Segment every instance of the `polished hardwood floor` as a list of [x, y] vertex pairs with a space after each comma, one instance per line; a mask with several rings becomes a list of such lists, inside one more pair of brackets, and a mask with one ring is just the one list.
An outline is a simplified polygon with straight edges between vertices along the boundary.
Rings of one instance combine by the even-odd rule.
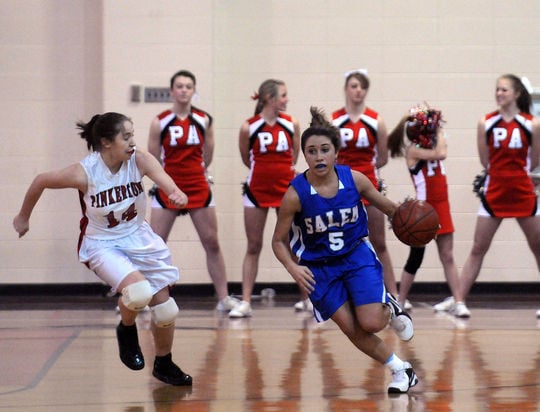
[[430, 306], [435, 302], [423, 296], [413, 297], [415, 336], [409, 343], [400, 342], [390, 329], [382, 331], [379, 336], [395, 348], [400, 357], [412, 362], [421, 382], [407, 394], [391, 397], [385, 391], [391, 376], [386, 369], [355, 349], [333, 323], [316, 324], [308, 313], [295, 313], [292, 307], [295, 296], [277, 296], [273, 299], [255, 300], [253, 318], [233, 320], [213, 310], [215, 302], [209, 298], [177, 298], [181, 311], [177, 320], [173, 356], [176, 362], [195, 379], [192, 388], [171, 387], [151, 377], [153, 352], [148, 313], [142, 313], [138, 320], [141, 345], [147, 360], [147, 367], [141, 371], [132, 371], [123, 366], [118, 358], [115, 327], [119, 320], [113, 298], [95, 305], [72, 305], [72, 309], [46, 303], [27, 311], [22, 300], [18, 307], [2, 306], [0, 312], [0, 411], [118, 411], [133, 412], [166, 411], [310, 411], [540, 411], [540, 322], [534, 314], [540, 307], [540, 297], [487, 297], [470, 303], [472, 317], [468, 320], [460, 320], [446, 314], [435, 314]]

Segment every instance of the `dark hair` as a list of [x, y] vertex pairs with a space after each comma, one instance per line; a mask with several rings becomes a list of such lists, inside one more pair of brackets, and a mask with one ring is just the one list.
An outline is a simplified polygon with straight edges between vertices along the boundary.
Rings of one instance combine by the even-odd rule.
[[180, 70], [173, 75], [170, 80], [170, 89], [172, 89], [174, 85], [176, 78], [181, 76], [183, 77], [187, 77], [191, 79], [192, 79], [194, 85], [196, 85], [196, 79], [195, 75], [191, 72], [187, 70]]
[[94, 151], [100, 151], [102, 138], [110, 142], [114, 141], [116, 135], [124, 130], [124, 125], [122, 124], [126, 121], [132, 122], [130, 118], [122, 114], [113, 112], [109, 112], [107, 113], [94, 115], [87, 124], [79, 120], [76, 124], [77, 128], [81, 130], [79, 134], [82, 139], [86, 140], [88, 149]]
[[345, 80], [345, 87], [346, 87], [350, 79], [353, 78], [357, 79], [360, 82], [361, 86], [364, 90], [368, 90], [370, 86], [370, 81], [366, 74], [363, 73], [359, 71], [354, 71], [347, 75], [347, 76]]
[[257, 101], [256, 107], [254, 113], [255, 115], [260, 114], [268, 100], [277, 96], [279, 86], [284, 86], [285, 82], [281, 80], [273, 79], [267, 79], [260, 85], [257, 93], [253, 94], [251, 98]]
[[392, 158], [396, 157], [400, 157], [404, 155], [405, 144], [404, 140], [404, 136], [405, 126], [408, 120], [409, 116], [405, 115], [388, 135], [387, 140], [387, 147], [389, 150]]
[[516, 103], [520, 111], [530, 114], [531, 107], [532, 103], [532, 98], [530, 94], [519, 77], [513, 74], [505, 74], [501, 76], [500, 75], [499, 79], [506, 79], [510, 80], [514, 89], [519, 95], [517, 99]]
[[323, 111], [315, 106], [310, 107], [310, 111], [312, 118], [310, 125], [301, 135], [301, 149], [304, 154], [307, 139], [314, 135], [320, 135], [328, 137], [335, 149], [336, 153], [338, 152], [341, 146], [340, 130], [331, 124], [326, 118]]

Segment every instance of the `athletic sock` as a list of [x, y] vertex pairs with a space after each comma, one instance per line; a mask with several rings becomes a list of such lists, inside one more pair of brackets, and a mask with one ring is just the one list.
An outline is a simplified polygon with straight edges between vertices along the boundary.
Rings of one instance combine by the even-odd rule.
[[160, 365], [168, 365], [172, 363], [172, 354], [171, 352], [163, 356], [157, 356], [156, 354], [155, 359], [156, 363]]
[[403, 362], [398, 356], [393, 353], [387, 360], [384, 365], [387, 365], [391, 371], [403, 370], [404, 366]]

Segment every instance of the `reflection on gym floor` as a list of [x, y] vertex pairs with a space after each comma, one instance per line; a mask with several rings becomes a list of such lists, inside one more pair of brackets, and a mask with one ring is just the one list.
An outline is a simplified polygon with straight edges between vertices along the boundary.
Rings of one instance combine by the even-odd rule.
[[[295, 313], [289, 301], [281, 302], [277, 300], [255, 302], [253, 318], [234, 320], [216, 312], [208, 302], [191, 301], [178, 317], [173, 357], [182, 368], [193, 376], [194, 384], [192, 388], [166, 386], [152, 377], [150, 366], [137, 372], [125, 368], [119, 360], [115, 332], [118, 316], [113, 309], [65, 310], [0, 310], [0, 410], [29, 411], [347, 411], [540, 411], [540, 322], [535, 318], [535, 305], [515, 307], [496, 304], [472, 306], [471, 320], [458, 320], [447, 314], [434, 314], [429, 302], [416, 302], [412, 313], [416, 332], [412, 342], [400, 342], [390, 329], [379, 335], [394, 346], [400, 357], [412, 362], [421, 382], [407, 394], [391, 397], [385, 391], [391, 376], [388, 371], [358, 351], [332, 323], [316, 324], [307, 313]], [[139, 320], [140, 342], [147, 360], [154, 357], [149, 329], [149, 314], [142, 314]]]

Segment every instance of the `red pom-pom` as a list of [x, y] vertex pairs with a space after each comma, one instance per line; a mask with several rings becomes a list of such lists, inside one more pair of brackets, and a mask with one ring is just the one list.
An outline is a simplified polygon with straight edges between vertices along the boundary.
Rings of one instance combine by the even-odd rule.
[[422, 106], [416, 106], [410, 110], [410, 114], [407, 120], [406, 127], [406, 133], [409, 140], [423, 148], [431, 149], [436, 145], [437, 135], [437, 131], [442, 122], [442, 116], [440, 111]]

